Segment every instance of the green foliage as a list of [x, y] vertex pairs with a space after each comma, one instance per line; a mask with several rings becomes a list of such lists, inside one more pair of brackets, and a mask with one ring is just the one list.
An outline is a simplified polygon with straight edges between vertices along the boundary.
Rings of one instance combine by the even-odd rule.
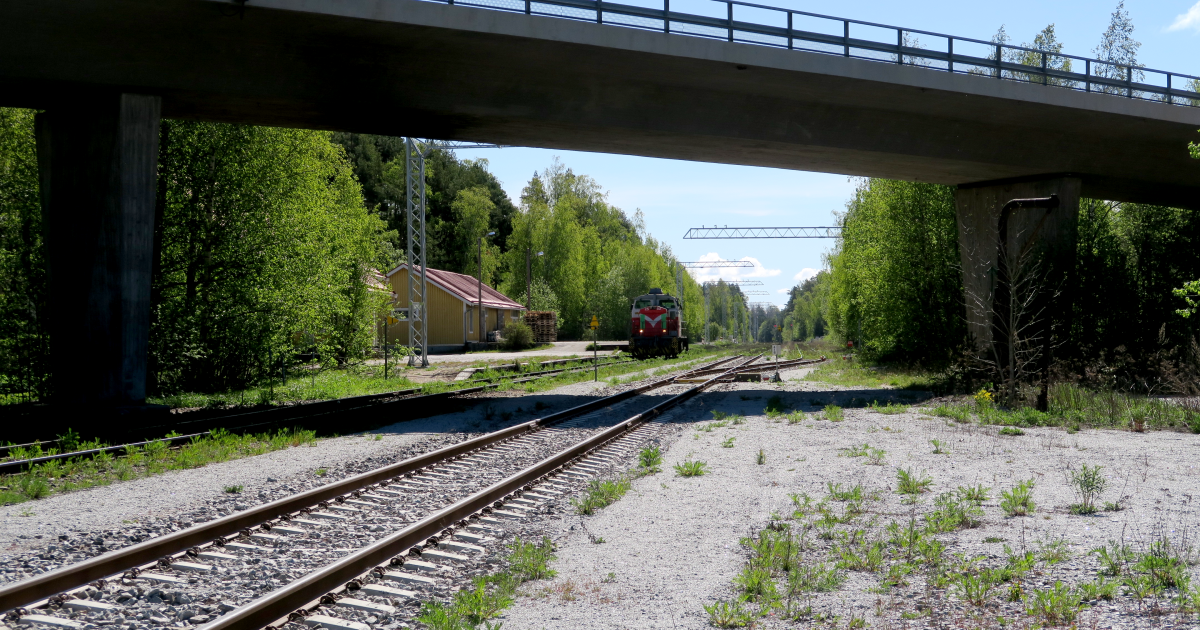
[[622, 498], [631, 487], [631, 480], [625, 477], [607, 480], [592, 480], [589, 484], [583, 499], [572, 499], [572, 503], [575, 507], [578, 514], [585, 515], [590, 515]]
[[678, 476], [687, 477], [701, 476], [705, 474], [707, 465], [704, 461], [700, 461], [687, 460], [679, 464], [675, 464], [674, 468]]
[[840, 422], [844, 420], [844, 416], [843, 409], [836, 405], [826, 405], [823, 410], [824, 417], [831, 422]]
[[[512, 231], [505, 244], [500, 273], [500, 289], [509, 296], [523, 296], [526, 291], [526, 250], [545, 254], [532, 257], [532, 278], [543, 280], [558, 303], [560, 335], [568, 339], [583, 336], [585, 316], [598, 314], [600, 339], [624, 339], [629, 335], [629, 309], [632, 299], [656, 287], [675, 294], [675, 260], [668, 247], [653, 239], [646, 231], [640, 212], [631, 217], [607, 202], [606, 195], [597, 182], [586, 175], [577, 174], [556, 160], [549, 168], [533, 177], [523, 191], [519, 211], [512, 215]], [[684, 273], [684, 321], [699, 324], [703, 318], [703, 296], [697, 283]]]
[[501, 347], [506, 350], [522, 350], [533, 346], [533, 333], [530, 327], [523, 322], [518, 321], [507, 324], [504, 328], [502, 334], [503, 341]]
[[364, 208], [360, 189], [340, 147], [330, 141], [328, 133], [274, 128], [164, 120], [164, 142], [159, 169], [164, 196], [161, 259], [154, 276], [150, 360], [154, 391], [223, 390], [263, 378], [283, 359], [295, 351], [314, 352], [327, 365], [362, 358], [371, 346], [385, 297], [367, 289], [366, 280], [373, 267], [378, 267], [386, 224]]
[[[56, 493], [108, 484], [115, 481], [159, 474], [167, 471], [201, 467], [205, 465], [312, 443], [316, 440], [314, 432], [300, 429], [282, 429], [274, 433], [239, 435], [217, 428], [210, 435], [196, 437], [177, 448], [169, 448], [166, 440], [153, 441], [141, 448], [134, 448], [120, 456], [105, 453], [92, 457], [75, 457], [45, 462], [18, 474], [0, 476], [0, 486], [7, 486], [11, 489], [0, 496], [0, 503], [14, 503], [38, 499]], [[37, 443], [31, 447], [14, 449], [9, 454], [14, 460], [56, 454], [58, 449], [44, 449]], [[84, 440], [72, 433], [75, 448], [83, 449], [97, 448], [104, 445], [96, 440]], [[241, 493], [242, 485], [223, 486], [228, 493]], [[174, 437], [174, 432], [164, 437]]]
[[1039, 617], [1049, 625], [1060, 625], [1069, 624], [1075, 621], [1081, 606], [1083, 594], [1080, 590], [1071, 588], [1057, 581], [1051, 588], [1044, 590], [1033, 590], [1026, 592], [1023, 599], [1026, 614], [1033, 617]]
[[549, 568], [549, 563], [555, 559], [553, 542], [546, 536], [538, 543], [522, 540], [518, 535], [509, 546], [510, 554], [507, 559], [510, 565], [510, 571], [521, 582], [532, 580], [547, 579], [556, 576], [556, 571]]
[[1098, 511], [1097, 500], [1107, 487], [1108, 481], [1101, 473], [1103, 467], [1098, 465], [1094, 466], [1084, 464], [1078, 469], [1071, 468], [1068, 472], [1073, 490], [1080, 499], [1080, 503], [1072, 506], [1072, 511], [1077, 514], [1086, 515], [1092, 514]]
[[836, 501], [862, 501], [864, 497], [864, 489], [860, 483], [848, 489], [844, 489], [840, 483], [827, 482], [827, 487], [830, 497]]
[[642, 449], [639, 453], [639, 468], [647, 473], [652, 473], [661, 471], [662, 455], [661, 448], [657, 445], [652, 445]]
[[1029, 479], [1008, 490], [1002, 491], [1000, 506], [1008, 516], [1023, 516], [1036, 511], [1036, 505], [1032, 498], [1033, 491], [1035, 484], [1033, 479]]
[[[763, 323], [772, 337], [770, 341], [779, 342], [801, 342], [826, 335], [829, 331], [827, 316], [831, 274], [823, 269], [815, 275], [792, 288], [785, 308], [776, 316], [772, 313], [763, 313], [767, 318]], [[761, 333], [758, 341], [768, 342]]]
[[42, 316], [47, 300], [45, 262], [34, 133], [34, 110], [0, 108], [0, 404], [22, 402], [41, 399], [48, 393], [48, 334], [42, 327]]
[[1173, 290], [1173, 294], [1177, 297], [1184, 299], [1187, 307], [1176, 311], [1180, 316], [1186, 318], [1195, 313], [1200, 306], [1200, 280], [1194, 280], [1183, 285], [1185, 286]]
[[731, 601], [722, 600], [709, 604], [702, 604], [704, 611], [708, 614], [710, 623], [714, 626], [720, 628], [735, 628], [742, 627], [752, 624], [755, 619], [754, 613], [746, 609], [743, 602], [739, 600]]
[[[495, 277], [499, 264], [500, 249], [486, 235], [489, 231], [491, 217], [497, 209], [486, 187], [476, 186], [458, 191], [451, 205], [452, 221], [446, 225], [448, 252], [457, 257], [450, 270], [474, 277], [491, 286], [495, 284]], [[480, 265], [482, 265], [482, 276], [480, 276]]]
[[925, 515], [928, 531], [940, 533], [981, 526], [982, 522], [983, 512], [978, 503], [962, 496], [958, 493], [944, 493], [935, 498], [935, 510]]
[[932, 479], [923, 471], [919, 474], [914, 473], [909, 469], [897, 468], [897, 481], [898, 479], [897, 493], [912, 495], [917, 495], [928, 491], [929, 487], [932, 483]]
[[952, 187], [938, 185], [873, 179], [863, 181], [841, 218], [843, 234], [830, 261], [832, 270], [828, 315], [833, 332], [842, 339], [853, 339], [867, 358], [923, 361], [948, 359], [963, 333], [957, 229]]

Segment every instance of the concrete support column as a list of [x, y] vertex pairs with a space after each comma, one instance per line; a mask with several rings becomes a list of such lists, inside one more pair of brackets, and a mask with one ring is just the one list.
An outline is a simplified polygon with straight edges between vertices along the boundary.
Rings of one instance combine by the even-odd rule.
[[[955, 197], [968, 330], [981, 356], [1020, 374], [1044, 373], [1050, 357], [1051, 335], [1066, 324], [1071, 302], [1071, 278], [1075, 263], [1078, 213], [1081, 181], [1072, 177], [1055, 177], [1034, 181], [1000, 182], [960, 186]], [[1012, 200], [1056, 197], [1055, 207], [1004, 207]]]
[[85, 96], [36, 116], [36, 131], [49, 277], [49, 327], [51, 338], [52, 403], [56, 405], [98, 405], [96, 411], [141, 405], [146, 396], [149, 321], [161, 97], [127, 94]]

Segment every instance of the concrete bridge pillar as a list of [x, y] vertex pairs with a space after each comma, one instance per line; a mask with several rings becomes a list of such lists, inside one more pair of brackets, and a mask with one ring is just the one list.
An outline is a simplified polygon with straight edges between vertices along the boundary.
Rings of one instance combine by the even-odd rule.
[[[161, 97], [129, 94], [84, 95], [36, 115], [36, 135], [49, 277], [48, 326], [51, 338], [52, 405], [56, 406], [82, 406], [101, 414], [141, 407], [146, 397], [149, 322]], [[79, 430], [88, 420], [76, 418], [72, 426]], [[42, 439], [55, 428], [41, 427]]]
[[958, 187], [955, 197], [968, 330], [982, 358], [995, 362], [1004, 380], [1044, 372], [1050, 360], [1052, 333], [1067, 322], [1072, 293], [1070, 282], [1075, 263], [1081, 180], [1073, 177], [1050, 177], [1038, 180], [989, 182]]

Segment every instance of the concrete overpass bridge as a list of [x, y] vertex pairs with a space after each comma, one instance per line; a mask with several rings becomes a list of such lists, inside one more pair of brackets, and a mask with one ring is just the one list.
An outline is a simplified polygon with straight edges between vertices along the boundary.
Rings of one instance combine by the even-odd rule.
[[[53, 278], [84, 265], [92, 268], [83, 343], [100, 349], [99, 375], [90, 390], [62, 394], [78, 402], [136, 403], [143, 399], [158, 120], [167, 117], [437, 138], [785, 168], [959, 185], [960, 227], [968, 285], [983, 277], [970, 270], [995, 259], [999, 208], [1012, 198], [1057, 195], [1061, 202], [1050, 221], [1014, 215], [1008, 234], [1039, 233], [1039, 242], [1072, 244], [1077, 199], [1082, 196], [1200, 208], [1200, 163], [1188, 158], [1186, 148], [1200, 126], [1200, 96], [1193, 77], [1005, 46], [981, 41], [722, 0], [552, 0], [478, 0], [478, 5], [400, 0], [8, 0], [0, 5], [0, 105], [39, 108], [38, 143]], [[51, 330], [79, 330], [79, 284], [71, 291], [55, 290]]]

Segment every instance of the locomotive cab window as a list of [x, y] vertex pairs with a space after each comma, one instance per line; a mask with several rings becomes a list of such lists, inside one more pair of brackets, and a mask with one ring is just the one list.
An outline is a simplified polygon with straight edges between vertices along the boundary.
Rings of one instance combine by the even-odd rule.
[[653, 306], [653, 301], [648, 299], [640, 299], [635, 301], [634, 306], [635, 309], [639, 309], [646, 308]]
[[663, 300], [659, 302], [659, 306], [660, 306], [666, 309], [672, 309], [676, 306], [673, 300]]

